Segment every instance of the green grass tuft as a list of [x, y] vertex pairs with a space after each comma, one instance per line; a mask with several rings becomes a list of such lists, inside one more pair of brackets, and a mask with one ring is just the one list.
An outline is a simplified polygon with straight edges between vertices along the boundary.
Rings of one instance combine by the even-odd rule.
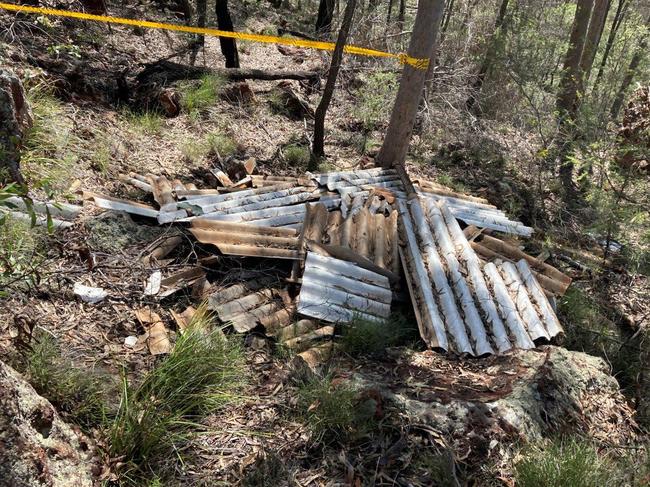
[[283, 148], [283, 155], [284, 159], [291, 167], [298, 168], [305, 168], [309, 164], [311, 155], [308, 147], [301, 145], [295, 144], [291, 144]]
[[32, 348], [19, 359], [16, 367], [26, 378], [38, 393], [49, 400], [62, 415], [68, 420], [87, 430], [101, 425], [109, 411], [107, 404], [111, 388], [110, 376], [101, 375], [85, 368], [75, 367], [72, 362], [64, 357], [56, 340], [50, 334], [40, 333], [31, 344]]
[[157, 135], [161, 133], [164, 125], [164, 118], [160, 113], [152, 111], [146, 111], [138, 113], [130, 111], [126, 113], [126, 117], [131, 129], [137, 133], [144, 135]]
[[37, 272], [39, 264], [42, 260], [41, 249], [45, 234], [43, 227], [31, 227], [30, 222], [16, 219], [10, 215], [1, 215], [2, 219], [0, 223], [0, 298], [4, 292], [2, 288], [10, 285], [21, 287], [34, 284], [38, 278]]
[[196, 119], [204, 111], [216, 103], [219, 95], [226, 83], [226, 79], [213, 75], [206, 75], [198, 82], [183, 82], [178, 85], [178, 90], [181, 97], [181, 103], [184, 111], [190, 115], [190, 117]]
[[588, 443], [572, 440], [556, 441], [545, 448], [534, 447], [524, 451], [524, 458], [515, 465], [516, 486], [521, 487], [576, 487], [613, 486], [613, 477], [606, 462], [600, 458], [594, 447]]
[[204, 416], [219, 410], [237, 399], [245, 378], [243, 354], [240, 344], [226, 339], [220, 329], [209, 331], [205, 325], [194, 320], [193, 326], [184, 332], [178, 339], [172, 352], [135, 387], [124, 381], [121, 402], [116, 419], [110, 431], [111, 456], [124, 456], [124, 461], [128, 466], [125, 476], [137, 479], [151, 470], [163, 475], [165, 470], [172, 467], [170, 460], [178, 456], [184, 444], [203, 429], [199, 423]]
[[230, 136], [217, 132], [211, 132], [207, 134], [206, 139], [210, 153], [217, 154], [223, 158], [229, 157], [235, 154], [238, 149], [236, 141]]
[[312, 376], [298, 383], [298, 400], [299, 414], [306, 423], [317, 441], [343, 441], [362, 434], [368, 430], [372, 423], [374, 411], [369, 411], [368, 408], [360, 407], [360, 391], [348, 383], [336, 380], [330, 375], [324, 377]]
[[388, 319], [380, 322], [370, 321], [357, 317], [348, 325], [343, 328], [342, 349], [347, 353], [353, 356], [367, 355], [372, 356], [379, 356], [389, 347], [404, 345], [417, 340], [417, 327], [402, 315], [395, 314]]

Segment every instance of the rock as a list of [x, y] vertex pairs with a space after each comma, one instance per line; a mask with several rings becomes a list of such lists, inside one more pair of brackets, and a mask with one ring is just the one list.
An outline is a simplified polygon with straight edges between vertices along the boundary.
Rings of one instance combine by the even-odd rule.
[[71, 427], [61, 420], [58, 414], [51, 404], [37, 393], [15, 370], [0, 361], [0, 486], [20, 486], [77, 487], [92, 486], [94, 462], [88, 442], [81, 434], [75, 433]]
[[301, 120], [304, 118], [314, 118], [314, 111], [308, 101], [294, 92], [289, 81], [281, 81], [272, 91], [272, 106], [277, 112], [285, 115], [289, 118], [296, 120]]
[[181, 97], [179, 93], [171, 89], [166, 88], [160, 91], [158, 95], [158, 102], [164, 111], [167, 117], [173, 117], [177, 116], [180, 112], [181, 108]]
[[534, 351], [518, 351], [508, 355], [478, 360], [452, 360], [433, 352], [424, 352], [407, 355], [399, 351], [394, 368], [397, 383], [381, 384], [386, 377], [360, 368], [358, 379], [366, 387], [382, 387], [384, 394], [407, 413], [413, 422], [426, 424], [444, 435], [457, 453], [470, 455], [471, 462], [481, 462], [490, 456], [495, 448], [507, 448], [516, 441], [531, 442], [551, 437], [558, 433], [575, 433], [616, 445], [632, 444], [636, 440], [638, 430], [630, 408], [602, 359], [556, 346], [546, 346]]
[[256, 101], [254, 92], [250, 86], [246, 81], [240, 81], [242, 82], [232, 83], [226, 86], [220, 94], [221, 98], [233, 104], [244, 104], [242, 105], [250, 104]]
[[13, 73], [0, 69], [0, 152], [6, 155], [0, 162], [0, 166], [4, 166], [15, 181], [22, 184], [24, 181], [20, 173], [20, 150], [25, 133], [31, 126], [33, 122], [32, 114], [24, 90], [20, 81]]

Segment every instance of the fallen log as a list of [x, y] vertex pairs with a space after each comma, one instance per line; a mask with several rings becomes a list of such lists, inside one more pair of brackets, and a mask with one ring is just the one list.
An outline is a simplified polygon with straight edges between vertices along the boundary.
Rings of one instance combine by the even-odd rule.
[[164, 60], [146, 64], [144, 68], [136, 77], [137, 86], [155, 84], [160, 87], [167, 85], [176, 81], [188, 79], [198, 79], [207, 75], [216, 75], [232, 81], [239, 81], [251, 79], [268, 81], [279, 80], [289, 80], [308, 81], [316, 84], [320, 78], [320, 73], [316, 71], [267, 70], [238, 68], [210, 68], [203, 66], [192, 66]]

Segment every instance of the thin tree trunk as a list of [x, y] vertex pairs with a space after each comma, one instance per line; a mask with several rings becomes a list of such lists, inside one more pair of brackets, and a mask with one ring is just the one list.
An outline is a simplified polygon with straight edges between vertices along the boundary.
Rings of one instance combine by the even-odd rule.
[[595, 0], [594, 6], [586, 38], [585, 45], [581, 59], [580, 68], [583, 74], [585, 85], [589, 79], [594, 60], [599, 46], [608, 12], [611, 4], [611, 0]]
[[313, 153], [310, 162], [310, 170], [316, 169], [317, 158], [324, 156], [324, 126], [326, 113], [332, 98], [343, 55], [343, 50], [348, 37], [351, 26], [356, 5], [356, 0], [348, 0], [344, 13], [344, 16], [333, 53], [331, 63], [322, 98], [316, 110], [315, 115], [314, 137], [312, 151]]
[[[402, 73], [402, 77], [385, 138], [376, 160], [384, 167], [390, 167], [394, 165], [403, 165], [405, 160], [414, 124], [416, 119], [419, 102], [426, 76], [426, 69], [420, 69], [405, 63]], [[408, 55], [414, 58], [425, 59], [430, 59], [436, 40], [444, 7], [444, 0], [420, 0], [409, 46]]]
[[317, 34], [324, 35], [329, 35], [331, 31], [331, 26], [333, 19], [334, 10], [335, 4], [334, 0], [320, 0], [318, 13], [316, 21], [315, 29]]
[[[207, 18], [207, 0], [197, 0], [196, 7], [197, 5], [197, 26], [202, 28], [205, 27]], [[205, 35], [197, 35], [192, 46], [192, 50], [190, 54], [190, 64], [194, 66], [196, 59], [199, 50], [204, 47], [205, 43]]]
[[[239, 68], [240, 66], [237, 48], [235, 39], [219, 37], [219, 39], [222, 53], [226, 59], [225, 66], [227, 68]], [[215, 13], [216, 13], [218, 29], [226, 31], [235, 31], [228, 7], [228, 0], [216, 0], [215, 5]]]
[[616, 35], [625, 15], [629, 2], [626, 0], [619, 0], [616, 12], [611, 26], [603, 55], [600, 64], [596, 79], [594, 83], [594, 90], [598, 84], [599, 84], [604, 73], [604, 69], [606, 65], [609, 55], [613, 46]]
[[489, 46], [476, 78], [470, 89], [470, 95], [466, 102], [466, 107], [468, 111], [478, 113], [480, 110], [474, 108], [479, 108], [477, 102], [487, 73], [495, 58], [498, 40], [504, 30], [503, 27], [509, 0], [502, 0], [498, 15], [496, 19], [494, 31], [492, 37], [489, 41]]
[[[646, 53], [648, 45], [648, 30], [646, 30], [632, 58], [620, 87], [616, 95], [610, 111], [610, 115], [612, 119], [616, 119], [623, 105], [626, 93], [633, 80], [638, 68]], [[650, 16], [646, 23], [650, 26]]]
[[442, 41], [442, 38], [445, 34], [448, 28], [453, 12], [454, 0], [448, 0], [446, 10], [442, 23], [441, 28], [441, 32], [440, 36]]
[[390, 23], [393, 6], [394, 0], [388, 0], [387, 18], [386, 22], [387, 26], [386, 27], [386, 31], [388, 31], [389, 23]]
[[559, 156], [560, 165], [559, 172], [565, 195], [565, 199], [570, 206], [574, 206], [576, 202], [577, 190], [573, 181], [573, 161], [569, 158], [571, 146], [575, 138], [574, 126], [580, 98], [579, 94], [582, 90], [583, 75], [580, 66], [583, 51], [593, 6], [593, 0], [578, 0], [577, 7], [564, 64], [563, 74], [560, 83], [558, 98], [556, 104], [559, 118], [558, 123], [561, 134]]
[[404, 26], [405, 16], [406, 4], [406, 0], [399, 0], [399, 6], [398, 17], [397, 21], [400, 33], [403, 30]]

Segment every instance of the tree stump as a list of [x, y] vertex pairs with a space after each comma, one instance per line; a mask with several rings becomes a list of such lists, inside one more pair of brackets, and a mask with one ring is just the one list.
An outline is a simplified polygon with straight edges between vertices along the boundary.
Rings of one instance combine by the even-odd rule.
[[32, 113], [26, 98], [25, 91], [19, 79], [9, 71], [0, 69], [0, 169], [7, 174], [0, 175], [0, 180], [8, 177], [20, 184], [25, 184], [20, 171], [20, 150], [26, 133], [33, 123]]

